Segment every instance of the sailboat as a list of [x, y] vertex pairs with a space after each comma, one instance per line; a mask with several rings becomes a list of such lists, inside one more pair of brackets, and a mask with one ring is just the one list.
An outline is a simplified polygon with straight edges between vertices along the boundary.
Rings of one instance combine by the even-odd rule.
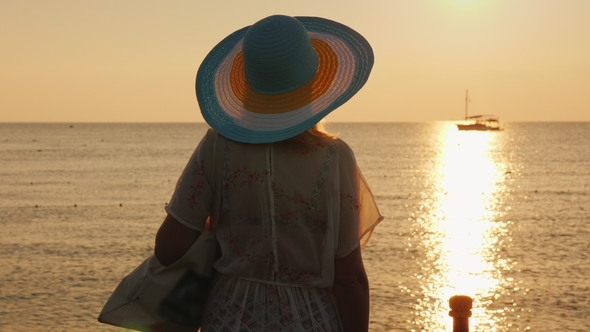
[[465, 116], [464, 123], [456, 124], [458, 129], [459, 130], [468, 131], [466, 130], [483, 131], [488, 131], [501, 130], [499, 124], [499, 118], [494, 115], [480, 115], [468, 116], [468, 105], [469, 103], [468, 90], [466, 90], [465, 105]]

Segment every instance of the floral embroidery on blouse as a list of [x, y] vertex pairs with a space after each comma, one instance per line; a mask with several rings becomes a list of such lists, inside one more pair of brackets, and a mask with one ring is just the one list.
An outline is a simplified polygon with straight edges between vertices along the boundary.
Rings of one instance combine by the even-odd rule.
[[343, 195], [345, 194], [340, 194], [341, 199], [343, 202], [347, 202], [349, 205], [351, 210], [361, 210], [362, 206], [358, 201], [357, 197], [354, 196], [350, 194]]
[[243, 261], [251, 262], [256, 260], [259, 261], [261, 260], [266, 261], [274, 261], [274, 255], [272, 250], [264, 254], [258, 254], [254, 248], [260, 243], [266, 242], [272, 236], [270, 230], [264, 233], [260, 236], [256, 236], [248, 239], [248, 243], [246, 247], [242, 246], [240, 242], [240, 237], [231, 230], [228, 235], [220, 238], [225, 242], [230, 245], [233, 254], [234, 254], [238, 257], [240, 261], [245, 262]]
[[205, 173], [204, 160], [202, 159], [193, 163], [195, 163], [194, 171], [192, 175], [195, 179], [194, 184], [190, 186], [192, 191], [189, 195], [187, 199], [189, 208], [193, 210], [197, 201], [202, 194], [205, 187]]
[[315, 271], [311, 271], [300, 269], [298, 269], [293, 266], [280, 264], [279, 266], [279, 270], [280, 274], [290, 277], [295, 277], [296, 280], [307, 280], [311, 279], [320, 278], [321, 276], [320, 272]]
[[318, 197], [323, 187], [324, 182], [329, 169], [332, 163], [333, 158], [337, 150], [337, 145], [333, 143], [330, 147], [329, 151], [323, 166], [319, 177], [317, 181], [316, 186], [313, 193], [312, 199], [315, 201]]
[[[310, 229], [319, 229], [325, 234], [328, 229], [326, 222], [322, 217], [323, 211], [318, 208], [317, 201], [320, 194], [323, 188], [326, 176], [331, 166], [335, 154], [337, 150], [337, 144], [332, 144], [329, 149], [323, 166], [311, 196], [305, 196], [296, 192], [288, 193], [283, 189], [278, 187], [274, 180], [271, 184], [272, 192], [276, 200], [286, 200], [294, 203], [294, 206], [300, 206], [299, 208], [293, 209], [287, 212], [281, 212], [276, 217], [277, 223], [285, 226], [297, 224], [302, 225]], [[328, 145], [319, 143], [311, 150], [314, 151], [319, 147], [325, 147]]]
[[233, 186], [246, 187], [246, 186], [251, 189], [255, 184], [262, 185], [265, 183], [265, 178], [268, 173], [268, 169], [262, 172], [253, 171], [249, 171], [247, 167], [244, 167], [237, 169], [227, 175], [226, 179], [223, 185], [225, 189]]
[[284, 199], [293, 202], [295, 206], [299, 205], [300, 207], [288, 211], [284, 211], [276, 215], [275, 218], [277, 224], [284, 226], [300, 225], [310, 229], [319, 229], [324, 233], [328, 230], [325, 219], [322, 217], [323, 211], [319, 209], [313, 196], [311, 197], [306, 197], [300, 194], [295, 193], [291, 194], [286, 194], [284, 190], [273, 187], [274, 197], [278, 200]]
[[313, 144], [308, 144], [304, 146], [298, 147], [293, 150], [293, 152], [297, 154], [304, 155], [317, 151], [318, 149], [322, 149], [328, 146], [328, 143], [324, 142], [317, 142]]

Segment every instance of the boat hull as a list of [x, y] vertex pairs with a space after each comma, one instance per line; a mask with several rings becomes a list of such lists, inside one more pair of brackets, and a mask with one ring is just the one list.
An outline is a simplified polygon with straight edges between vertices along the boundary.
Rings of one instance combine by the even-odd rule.
[[497, 131], [501, 129], [498, 127], [494, 127], [483, 124], [457, 124], [457, 126], [458, 130], [465, 131]]

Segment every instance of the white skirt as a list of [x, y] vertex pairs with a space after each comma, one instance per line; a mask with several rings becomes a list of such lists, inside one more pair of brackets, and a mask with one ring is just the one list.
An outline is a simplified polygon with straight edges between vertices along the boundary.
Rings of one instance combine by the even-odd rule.
[[331, 292], [325, 288], [303, 287], [270, 283], [225, 276], [221, 276], [216, 282], [210, 295], [201, 330], [203, 332], [238, 332], [275, 331], [279, 332], [290, 331], [296, 332], [303, 331], [323, 331], [338, 332], [342, 331], [339, 315]]

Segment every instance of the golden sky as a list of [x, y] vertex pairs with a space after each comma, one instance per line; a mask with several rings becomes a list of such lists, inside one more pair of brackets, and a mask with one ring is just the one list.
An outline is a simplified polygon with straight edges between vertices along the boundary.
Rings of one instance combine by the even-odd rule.
[[194, 80], [200, 62], [215, 44], [232, 32], [269, 15], [318, 16], [335, 20], [350, 26], [365, 36], [373, 46], [376, 62], [368, 84], [352, 100], [328, 116], [328, 121], [415, 122], [449, 120], [459, 120], [463, 117], [465, 89], [469, 89], [471, 114], [496, 114], [504, 121], [590, 121], [590, 0], [308, 0], [290, 1], [264, 0], [171, 0], [0, 0], [0, 122], [203, 122], [195, 97]]

